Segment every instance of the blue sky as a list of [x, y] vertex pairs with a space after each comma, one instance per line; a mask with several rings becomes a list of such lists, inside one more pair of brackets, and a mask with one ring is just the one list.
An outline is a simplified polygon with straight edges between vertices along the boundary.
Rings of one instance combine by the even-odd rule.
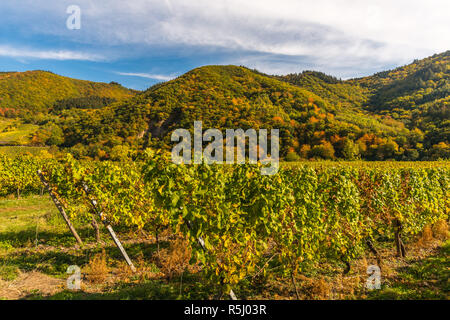
[[[284, 74], [306, 70], [318, 70], [343, 78], [363, 76], [411, 62], [414, 58], [421, 58], [450, 49], [450, 1], [446, 0], [364, 0], [270, 0], [127, 0], [2, 0], [0, 4], [0, 71], [49, 70], [59, 74], [76, 78], [107, 82], [114, 81], [135, 89], [145, 89], [158, 82], [168, 80], [196, 67], [212, 64], [227, 64], [244, 65], [270, 74]], [[81, 10], [81, 30], [71, 30], [66, 27], [67, 8], [76, 4]]]

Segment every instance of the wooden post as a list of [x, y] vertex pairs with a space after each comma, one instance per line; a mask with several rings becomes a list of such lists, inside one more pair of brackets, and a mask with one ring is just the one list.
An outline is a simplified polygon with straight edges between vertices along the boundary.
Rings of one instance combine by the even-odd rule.
[[96, 237], [97, 244], [98, 242], [99, 244], [101, 240], [99, 227], [97, 222], [95, 218], [95, 217], [94, 215], [91, 223], [91, 224], [94, 229]]
[[404, 244], [401, 238], [402, 225], [400, 221], [397, 219], [394, 220], [395, 236], [395, 242], [397, 251], [397, 255], [400, 257], [406, 257], [406, 249]]
[[297, 299], [298, 300], [300, 300], [299, 291], [298, 293], [297, 285], [295, 279], [294, 272], [292, 269], [291, 274], [291, 280], [294, 287]]
[[[198, 237], [197, 240], [197, 241], [203, 250], [203, 251], [208, 252], [207, 247], [206, 249], [205, 243], [202, 237]], [[229, 293], [230, 298], [233, 300], [238, 300], [233, 290], [231, 289]], [[191, 225], [190, 221], [187, 221], [186, 223], [187, 227], [191, 230]]]
[[345, 260], [344, 255], [343, 257], [342, 255], [341, 260], [345, 265], [345, 268], [343, 272], [344, 275], [347, 275], [351, 270], [351, 266], [350, 262]]
[[130, 267], [133, 272], [136, 272], [136, 269], [134, 265], [121, 244], [112, 227], [109, 223], [106, 227], [110, 234], [114, 242], [121, 252], [123, 256], [127, 263]]
[[38, 170], [37, 173], [42, 183], [47, 190], [55, 205], [61, 214], [66, 223], [69, 228], [69, 229], [79, 244], [79, 245], [83, 245], [83, 243], [81, 239], [77, 233], [75, 229], [67, 215], [62, 205], [58, 199], [56, 195], [49, 184], [46, 180], [41, 171], [42, 170]]
[[369, 238], [366, 242], [366, 243], [370, 250], [376, 257], [377, 263], [381, 271], [382, 265], [382, 259], [379, 253], [376, 249], [374, 245], [370, 239]]
[[88, 186], [84, 183], [83, 184], [83, 189], [88, 199], [92, 206], [95, 213], [99, 216], [101, 221], [104, 225], [105, 226], [114, 242], [119, 249], [121, 253], [133, 272], [136, 272], [136, 268], [127, 254], [121, 243], [110, 224], [107, 220], [103, 218], [103, 214], [99, 208], [98, 208], [96, 200], [90, 198], [89, 190]]

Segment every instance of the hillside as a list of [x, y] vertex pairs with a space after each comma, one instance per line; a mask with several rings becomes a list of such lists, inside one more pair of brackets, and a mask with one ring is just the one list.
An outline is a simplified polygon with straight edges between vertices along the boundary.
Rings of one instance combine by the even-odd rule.
[[359, 108], [366, 104], [368, 99], [368, 89], [348, 81], [343, 81], [332, 76], [327, 75], [323, 73], [314, 71], [305, 71], [299, 74], [290, 74], [283, 76], [276, 76], [277, 79], [281, 80], [306, 89], [310, 91], [314, 92], [331, 103], [338, 106], [342, 106], [346, 108]]
[[[170, 134], [177, 128], [192, 128], [195, 120], [203, 120], [203, 128], [243, 128], [279, 128], [281, 133], [281, 155], [289, 160], [318, 158], [322, 159], [409, 160], [430, 160], [450, 158], [450, 116], [449, 105], [450, 51], [389, 71], [381, 72], [369, 77], [344, 81], [320, 72], [310, 71], [282, 76], [273, 76], [243, 67], [231, 66], [208, 66], [195, 69], [171, 81], [158, 84], [143, 92], [137, 93], [117, 85], [75, 80], [40, 71], [0, 74], [0, 90], [11, 93], [1, 95], [0, 106], [12, 106], [5, 101], [15, 101], [16, 110], [20, 110], [25, 123], [39, 124], [39, 129], [28, 138], [33, 146], [55, 145], [70, 150], [75, 156], [105, 159], [120, 159], [149, 147], [171, 149]], [[10, 109], [6, 108], [1, 109], [6, 114]]]
[[73, 79], [57, 75], [53, 73], [44, 71], [29, 71], [25, 72], [4, 72], [0, 73], [0, 115], [7, 116], [11, 116], [27, 114], [34, 114], [37, 112], [48, 112], [54, 105], [57, 101], [61, 105], [65, 99], [76, 99], [90, 97], [96, 99], [108, 98], [112, 101], [120, 101], [129, 98], [135, 94], [135, 92], [115, 83], [99, 83], [88, 81]]
[[389, 71], [378, 73], [372, 76], [350, 81], [350, 83], [360, 86], [368, 90], [368, 109], [379, 114], [386, 114], [405, 123], [407, 127], [420, 129], [425, 135], [425, 145], [429, 148], [444, 141], [448, 146], [450, 130], [450, 50], [422, 60], [416, 60], [411, 64]]
[[428, 158], [450, 158], [450, 110], [449, 106], [450, 98], [450, 50], [422, 60], [416, 60], [412, 63], [389, 71], [384, 71], [368, 77], [343, 81], [319, 72], [307, 71], [300, 74], [293, 74], [276, 77], [282, 80], [314, 92], [335, 105], [341, 105], [349, 108], [356, 107], [370, 112], [376, 115], [391, 118], [402, 122], [412, 133], [415, 137], [412, 142], [414, 146], [412, 152], [413, 158], [428, 153]]
[[[372, 159], [383, 159], [395, 157], [402, 147], [409, 147], [407, 138], [409, 131], [399, 122], [363, 111], [357, 104], [352, 104], [350, 97], [346, 103], [336, 103], [336, 99], [325, 99], [307, 89], [255, 72], [243, 67], [229, 66], [208, 66], [193, 70], [172, 81], [157, 85], [122, 104], [116, 104], [101, 110], [89, 110], [83, 114], [77, 113], [66, 117], [63, 126], [66, 147], [76, 147], [73, 152], [107, 159], [118, 145], [139, 149], [147, 147], [166, 148], [170, 146], [170, 133], [177, 128], [192, 128], [194, 120], [203, 120], [203, 129], [212, 128], [279, 128], [281, 133], [281, 150], [283, 156], [310, 158], [314, 157], [331, 159], [336, 157], [351, 159], [360, 155]], [[393, 140], [397, 139], [403, 142], [401, 146]]]

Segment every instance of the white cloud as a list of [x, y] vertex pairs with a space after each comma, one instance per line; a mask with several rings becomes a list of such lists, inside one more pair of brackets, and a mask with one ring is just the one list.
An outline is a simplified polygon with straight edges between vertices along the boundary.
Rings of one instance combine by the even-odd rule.
[[116, 72], [116, 74], [127, 76], [139, 77], [157, 80], [165, 81], [169, 81], [175, 78], [177, 76], [169, 75], [163, 75], [144, 73], [136, 73], [120, 72]]
[[[220, 0], [216, 1], [204, 0], [167, 0], [163, 2], [154, 0], [137, 0], [125, 2], [118, 0], [110, 0], [107, 6], [99, 2], [80, 0], [80, 5], [86, 18], [85, 31], [95, 38], [111, 43], [183, 44], [222, 47], [290, 55], [313, 55], [326, 58], [341, 55], [352, 57], [368, 56], [381, 60], [396, 60], [409, 59], [414, 56], [447, 50], [450, 43], [450, 20], [448, 16], [450, 5], [449, 0], [368, 0], [364, 1], [352, 0], [245, 0]], [[375, 51], [370, 42], [381, 44]]]
[[[132, 46], [191, 46], [223, 48], [237, 52], [252, 52], [286, 56], [288, 61], [295, 62], [288, 57], [306, 56], [317, 65], [346, 66], [357, 70], [362, 63], [372, 66], [407, 63], [416, 58], [420, 58], [450, 49], [450, 0], [313, 0], [189, 0], [135, 0], [131, 1], [115, 0], [104, 1], [76, 0], [82, 11], [82, 29], [77, 32], [69, 31], [65, 28], [66, 8], [73, 0], [63, 0], [56, 3], [43, 0], [23, 0], [20, 6], [5, 5], [13, 0], [3, 0], [0, 9], [4, 6], [17, 13], [5, 16], [6, 24], [21, 16], [26, 17], [27, 21], [21, 21], [26, 32], [31, 32], [58, 35], [67, 40], [99, 47]], [[124, 50], [123, 55], [128, 56], [134, 52]]]
[[92, 54], [80, 52], [64, 50], [37, 50], [22, 48], [16, 48], [9, 46], [0, 45], [0, 56], [6, 57], [19, 58], [45, 59], [54, 60], [73, 60], [96, 61], [101, 61], [105, 59], [101, 56], [96, 54]]

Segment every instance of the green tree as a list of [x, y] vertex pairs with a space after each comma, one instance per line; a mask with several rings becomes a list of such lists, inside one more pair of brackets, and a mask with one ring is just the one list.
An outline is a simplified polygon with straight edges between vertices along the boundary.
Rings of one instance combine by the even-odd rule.
[[322, 144], [318, 145], [317, 145], [312, 148], [310, 153], [311, 157], [317, 157], [325, 159], [333, 159], [334, 157], [335, 151], [333, 146], [330, 142], [326, 141], [322, 142]]
[[111, 149], [110, 155], [110, 159], [116, 161], [120, 161], [128, 159], [129, 151], [130, 151], [128, 146], [124, 145], [117, 145]]
[[347, 160], [354, 160], [358, 158], [359, 156], [359, 149], [358, 145], [353, 142], [353, 140], [346, 138], [343, 144], [342, 153], [343, 157]]

